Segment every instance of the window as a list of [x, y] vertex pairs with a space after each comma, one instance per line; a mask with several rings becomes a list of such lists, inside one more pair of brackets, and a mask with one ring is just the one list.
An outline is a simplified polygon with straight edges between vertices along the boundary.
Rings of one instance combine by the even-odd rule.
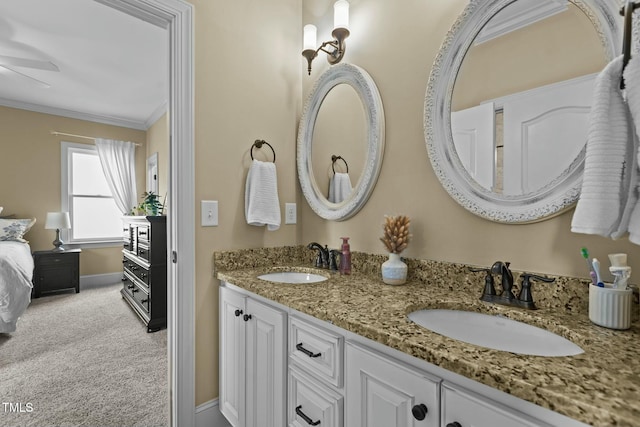
[[102, 243], [120, 243], [122, 236], [122, 214], [117, 207], [102, 171], [99, 159], [95, 147], [90, 145], [62, 142], [62, 211], [69, 211], [71, 222], [71, 229], [66, 231], [65, 242], [73, 244]]

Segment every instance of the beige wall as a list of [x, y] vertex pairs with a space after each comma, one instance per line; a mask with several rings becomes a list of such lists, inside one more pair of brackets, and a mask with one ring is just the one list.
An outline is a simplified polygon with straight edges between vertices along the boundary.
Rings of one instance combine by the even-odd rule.
[[[3, 214], [14, 214], [18, 217], [35, 217], [37, 222], [25, 237], [30, 241], [32, 250], [45, 250], [51, 248], [55, 235], [55, 231], [43, 229], [47, 211], [59, 211], [61, 200], [61, 150], [60, 141], [83, 143], [91, 143], [86, 139], [51, 135], [51, 131], [90, 136], [94, 136], [145, 143], [145, 132], [124, 128], [5, 107], [0, 107], [0, 128], [2, 132], [0, 143], [2, 155], [0, 165], [0, 206], [4, 207]], [[121, 271], [121, 246], [108, 248], [84, 249], [80, 259], [80, 275], [88, 275], [110, 273]], [[143, 145], [136, 150], [136, 167], [138, 178], [138, 194], [144, 191], [145, 150]]]
[[[217, 200], [219, 204], [219, 227], [196, 227], [196, 405], [201, 404], [218, 396], [218, 282], [212, 277], [212, 254], [214, 250], [288, 245], [296, 242], [296, 225], [283, 225], [278, 231], [269, 232], [263, 227], [247, 226], [244, 215], [244, 193], [246, 176], [250, 162], [250, 149], [255, 139], [264, 139], [275, 148], [280, 204], [297, 201], [297, 182], [295, 161], [296, 119], [300, 110], [300, 75], [302, 68], [300, 11], [300, 0], [282, 0], [275, 2], [260, 0], [192, 0], [195, 10], [195, 134], [196, 223], [200, 224], [200, 200]], [[271, 159], [271, 151], [264, 145], [262, 150], [254, 150], [254, 156], [262, 160]]]
[[[507, 225], [490, 222], [472, 214], [457, 204], [441, 186], [433, 171], [426, 151], [423, 130], [424, 95], [432, 62], [449, 28], [466, 5], [467, 0], [404, 1], [402, 7], [385, 0], [351, 0], [351, 30], [345, 60], [365, 68], [377, 83], [383, 101], [386, 118], [386, 147], [381, 173], [375, 189], [367, 205], [355, 217], [343, 222], [327, 222], [316, 216], [304, 202], [299, 210], [302, 216], [301, 242], [317, 241], [339, 248], [340, 236], [351, 236], [351, 250], [379, 253], [385, 252], [379, 240], [383, 215], [400, 213], [411, 216], [413, 240], [404, 254], [409, 257], [459, 262], [487, 266], [497, 260], [511, 261], [513, 269], [587, 277], [585, 262], [580, 255], [580, 247], [585, 246], [607, 266], [607, 253], [628, 252], [633, 269], [640, 268], [640, 248], [624, 240], [616, 241], [599, 237], [570, 233], [570, 226], [573, 210], [543, 222], [526, 225]], [[320, 41], [322, 32], [327, 38], [331, 28], [331, 0], [304, 0], [303, 5], [303, 23], [316, 22]], [[311, 77], [303, 76], [303, 95], [306, 99], [313, 82], [327, 68], [326, 61], [321, 57], [315, 60]]]
[[[169, 172], [169, 127], [168, 116], [166, 113], [156, 121], [146, 132], [146, 154], [147, 158], [158, 152], [158, 193], [161, 203], [165, 203], [165, 197], [167, 193]], [[146, 189], [146, 173], [145, 176], [145, 187]]]

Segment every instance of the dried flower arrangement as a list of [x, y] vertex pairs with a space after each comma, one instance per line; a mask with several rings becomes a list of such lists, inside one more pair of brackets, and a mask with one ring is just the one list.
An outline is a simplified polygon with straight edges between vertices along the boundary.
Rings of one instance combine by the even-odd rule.
[[384, 234], [380, 239], [390, 253], [399, 254], [407, 247], [412, 235], [409, 234], [409, 229], [410, 221], [409, 217], [402, 215], [396, 216], [385, 216], [385, 222], [383, 225]]

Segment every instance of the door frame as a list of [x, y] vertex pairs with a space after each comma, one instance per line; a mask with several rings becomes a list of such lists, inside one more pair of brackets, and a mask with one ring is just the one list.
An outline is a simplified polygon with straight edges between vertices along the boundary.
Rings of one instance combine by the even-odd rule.
[[169, 156], [168, 251], [168, 308], [167, 313], [170, 426], [195, 426], [195, 226], [194, 123], [193, 6], [182, 0], [94, 0], [103, 4], [168, 30], [169, 46], [169, 100], [168, 105], [170, 158]]

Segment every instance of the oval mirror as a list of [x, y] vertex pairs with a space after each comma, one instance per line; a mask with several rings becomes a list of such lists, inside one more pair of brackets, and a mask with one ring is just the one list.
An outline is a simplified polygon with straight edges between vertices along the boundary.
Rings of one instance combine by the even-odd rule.
[[514, 223], [534, 222], [556, 215], [573, 206], [579, 196], [593, 86], [596, 75], [619, 50], [620, 30], [616, 22], [620, 20], [617, 8], [606, 0], [472, 0], [452, 27], [436, 59], [430, 76], [425, 99], [425, 139], [432, 166], [444, 187], [457, 202], [476, 215], [499, 222]]
[[337, 64], [323, 73], [315, 84], [306, 102], [299, 128], [297, 146], [297, 163], [299, 179], [304, 196], [312, 209], [321, 217], [330, 220], [344, 220], [354, 215], [364, 206], [375, 186], [380, 169], [384, 151], [384, 113], [380, 96], [376, 86], [369, 74], [361, 68], [350, 64]]

